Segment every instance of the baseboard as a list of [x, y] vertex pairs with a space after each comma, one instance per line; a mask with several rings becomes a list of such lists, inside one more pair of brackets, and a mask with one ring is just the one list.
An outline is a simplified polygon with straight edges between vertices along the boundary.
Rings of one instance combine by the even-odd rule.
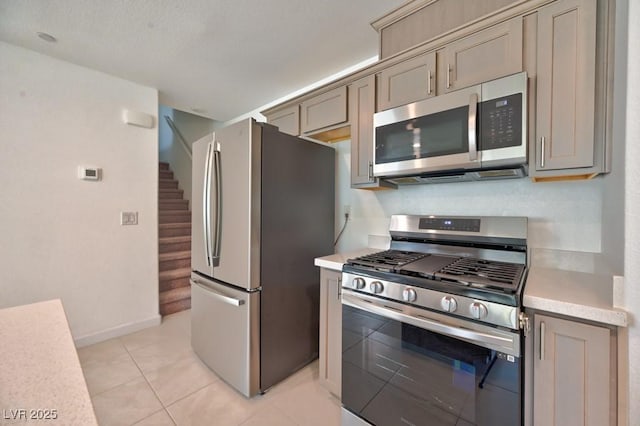
[[90, 345], [114, 338], [129, 334], [153, 326], [160, 325], [162, 317], [158, 314], [151, 318], [140, 321], [123, 324], [100, 332], [74, 338], [75, 347], [78, 348]]

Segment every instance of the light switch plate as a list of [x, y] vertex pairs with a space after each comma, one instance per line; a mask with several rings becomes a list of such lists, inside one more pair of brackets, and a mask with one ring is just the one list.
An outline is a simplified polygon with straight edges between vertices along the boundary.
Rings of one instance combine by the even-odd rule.
[[121, 212], [121, 225], [137, 225], [138, 223], [138, 212]]

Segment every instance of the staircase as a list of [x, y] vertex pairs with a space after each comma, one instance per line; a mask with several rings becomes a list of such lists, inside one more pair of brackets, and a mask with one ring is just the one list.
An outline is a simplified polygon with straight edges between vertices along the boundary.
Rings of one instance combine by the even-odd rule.
[[161, 163], [159, 165], [159, 293], [160, 315], [167, 315], [189, 309], [191, 305], [189, 276], [191, 271], [191, 213], [189, 209], [189, 201], [183, 199], [183, 190], [178, 188], [178, 181], [174, 179], [168, 163]]

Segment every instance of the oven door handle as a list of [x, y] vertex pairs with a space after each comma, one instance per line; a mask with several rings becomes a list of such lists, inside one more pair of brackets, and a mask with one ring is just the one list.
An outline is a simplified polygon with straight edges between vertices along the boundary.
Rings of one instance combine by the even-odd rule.
[[410, 324], [423, 329], [476, 344], [483, 347], [519, 357], [520, 353], [519, 337], [517, 334], [505, 332], [501, 333], [497, 330], [492, 334], [448, 324], [435, 319], [415, 314], [416, 310], [408, 306], [366, 297], [356, 296], [344, 289], [342, 296], [342, 303], [346, 305], [382, 316], [386, 318]]

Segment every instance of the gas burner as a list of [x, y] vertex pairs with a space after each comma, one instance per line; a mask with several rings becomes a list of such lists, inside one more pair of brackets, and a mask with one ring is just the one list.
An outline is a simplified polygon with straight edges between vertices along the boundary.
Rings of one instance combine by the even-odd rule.
[[426, 254], [406, 251], [390, 250], [380, 252], [371, 254], [348, 260], [348, 264], [360, 266], [367, 268], [371, 268], [378, 271], [388, 272], [392, 272], [405, 265], [429, 255]]

